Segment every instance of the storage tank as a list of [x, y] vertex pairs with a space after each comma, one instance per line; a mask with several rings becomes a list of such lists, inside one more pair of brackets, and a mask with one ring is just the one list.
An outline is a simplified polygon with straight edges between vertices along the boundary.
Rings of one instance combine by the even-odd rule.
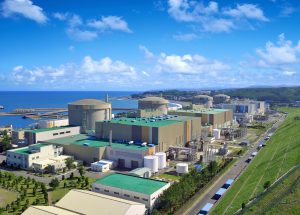
[[186, 163], [178, 163], [176, 166], [176, 172], [180, 174], [188, 173], [188, 164]]
[[156, 156], [149, 155], [151, 156], [145, 156], [144, 159], [144, 167], [146, 167], [150, 169], [155, 173], [158, 172], [158, 157]]
[[220, 139], [221, 135], [221, 130], [219, 129], [213, 129], [213, 137], [217, 138], [215, 139]]
[[84, 100], [79, 100], [68, 104], [69, 123], [70, 125], [81, 126], [82, 128], [82, 132], [85, 133], [89, 131], [90, 130], [95, 130], [95, 122], [98, 121], [111, 120], [112, 109], [110, 103], [107, 103], [100, 100], [92, 99], [82, 99]]
[[211, 108], [213, 105], [213, 98], [207, 95], [199, 95], [195, 96], [192, 100], [192, 103], [198, 105], [202, 105], [206, 108]]
[[213, 98], [214, 103], [217, 104], [227, 103], [230, 102], [230, 96], [223, 94], [216, 94], [218, 95], [214, 95]]
[[138, 102], [138, 109], [145, 110], [159, 110], [163, 111], [163, 114], [167, 114], [168, 110], [168, 107], [169, 101], [163, 98], [159, 97], [145, 97], [147, 98], [140, 99]]
[[166, 153], [164, 152], [158, 152], [154, 154], [156, 155], [155, 156], [159, 157], [158, 158], [158, 168], [161, 169], [165, 168], [166, 166]]

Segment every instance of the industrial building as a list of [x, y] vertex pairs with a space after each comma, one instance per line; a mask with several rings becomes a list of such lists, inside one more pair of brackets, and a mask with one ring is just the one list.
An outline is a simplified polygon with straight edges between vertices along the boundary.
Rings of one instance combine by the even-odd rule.
[[213, 96], [213, 102], [214, 104], [218, 104], [229, 103], [230, 101], [230, 96], [223, 94], [217, 94]]
[[57, 127], [38, 129], [28, 130], [24, 130], [24, 137], [26, 144], [28, 144], [29, 145], [38, 143], [40, 141], [48, 140], [50, 139], [62, 137], [66, 137], [75, 135], [80, 134], [80, 126], [67, 126], [63, 127]]
[[42, 172], [40, 173], [46, 172], [55, 173], [58, 171], [63, 170], [66, 166], [66, 161], [68, 158], [72, 158], [72, 156], [65, 155], [61, 155], [56, 157], [51, 157], [47, 159], [43, 160], [36, 161], [32, 163], [32, 167], [31, 169], [36, 172]]
[[60, 200], [56, 204], [52, 206], [32, 206], [25, 211], [22, 215], [51, 215], [55, 214], [60, 215], [83, 215], [81, 214], [96, 215], [100, 214], [103, 215], [145, 215], [146, 211], [145, 205], [134, 201], [131, 201], [120, 198], [110, 196], [85, 190], [79, 190], [75, 189], [70, 191]]
[[232, 103], [225, 104], [221, 104], [221, 107], [227, 109], [231, 109], [233, 112], [234, 119], [240, 122], [252, 122], [254, 114], [255, 115], [264, 115], [265, 113], [265, 102], [261, 101], [256, 101], [250, 100], [244, 99], [246, 100], [235, 100], [230, 102]]
[[33, 163], [62, 155], [63, 149], [62, 147], [52, 145], [40, 144], [35, 144], [27, 147], [20, 148], [11, 150], [8, 150], [7, 153], [6, 162], [8, 166], [17, 167], [23, 169], [28, 169], [32, 168]]
[[116, 118], [109, 121], [97, 121], [95, 134], [97, 138], [105, 139], [109, 139], [110, 131], [112, 131], [112, 139], [118, 141], [126, 141], [143, 142], [153, 144], [156, 146], [156, 151], [167, 151], [170, 145], [176, 146], [179, 145], [183, 146], [187, 143], [195, 139], [201, 135], [201, 118], [197, 117], [191, 117], [175, 116], [165, 115], [163, 116], [154, 117], [146, 118]]
[[171, 115], [185, 116], [196, 117], [201, 117], [201, 120], [202, 126], [212, 126], [213, 129], [218, 128], [222, 128], [227, 127], [231, 125], [233, 120], [233, 115], [232, 110], [228, 109], [208, 109], [188, 110], [184, 110], [180, 109], [182, 110], [173, 111], [169, 111], [170, 116]]
[[47, 144], [51, 144], [59, 146], [63, 146], [63, 150], [65, 154], [69, 154], [73, 156], [77, 160], [81, 160], [89, 164], [96, 162], [102, 159], [106, 159], [115, 162], [118, 167], [123, 168], [128, 168], [133, 169], [143, 167], [143, 160], [145, 156], [150, 155], [155, 153], [155, 147], [152, 147], [139, 145], [124, 143], [111, 142], [108, 140], [100, 140], [88, 135], [84, 134], [78, 134], [80, 135], [69, 136], [71, 137], [60, 138], [44, 141], [41, 143]]
[[104, 102], [100, 100], [92, 99], [82, 99], [84, 100], [79, 100], [68, 104], [69, 124], [75, 126], [81, 126], [83, 134], [84, 133], [86, 133], [91, 130], [95, 130], [95, 122], [97, 121], [106, 120], [110, 120], [112, 116], [112, 111], [111, 104], [109, 103]]
[[113, 173], [97, 180], [92, 184], [92, 190], [95, 192], [102, 193], [108, 195], [133, 201], [145, 204], [148, 209], [152, 209], [157, 199], [165, 190], [169, 188], [170, 185], [171, 184], [163, 181], [145, 178], [129, 175], [117, 173]]
[[212, 108], [213, 106], [213, 97], [211, 97], [207, 95], [199, 95], [195, 96], [192, 100], [192, 103], [196, 105], [203, 105], [204, 108]]
[[50, 128], [57, 127], [68, 126], [69, 124], [69, 120], [67, 119], [53, 119], [49, 120], [40, 120], [37, 125], [38, 128]]
[[138, 102], [138, 106], [137, 117], [141, 118], [142, 117], [148, 117], [157, 116], [166, 115], [168, 111], [168, 104], [169, 104], [168, 100], [165, 99], [160, 97], [145, 97], [147, 98], [140, 99]]

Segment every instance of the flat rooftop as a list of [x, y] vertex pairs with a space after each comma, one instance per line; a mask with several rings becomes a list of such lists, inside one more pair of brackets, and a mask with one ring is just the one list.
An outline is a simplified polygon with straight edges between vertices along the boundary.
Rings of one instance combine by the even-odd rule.
[[[95, 138], [85, 134], [77, 134], [79, 135], [75, 135], [67, 137], [53, 139], [45, 141], [41, 141], [45, 143], [64, 145], [80, 145], [86, 147], [98, 147], [96, 148], [110, 146], [109, 141], [107, 140], [98, 140]], [[112, 148], [117, 148], [133, 150], [141, 150], [143, 151], [148, 149], [150, 147], [146, 146], [143, 146], [131, 144], [130, 145], [125, 143], [119, 143], [113, 142], [111, 145]]]
[[163, 187], [168, 184], [167, 182], [151, 179], [134, 176], [123, 174], [118, 173], [114, 173], [106, 176], [97, 180], [93, 183], [96, 183], [121, 189], [123, 189], [139, 193], [150, 195], [152, 194]]
[[175, 113], [177, 112], [184, 113], [191, 113], [206, 114], [215, 114], [225, 112], [229, 110], [227, 109], [207, 109], [191, 110], [184, 110], [180, 109], [182, 110], [171, 111]]
[[[30, 152], [29, 147], [24, 147], [22, 148], [17, 149], [13, 150], [9, 150], [14, 152], [16, 153], [25, 154], [34, 154]], [[33, 144], [35, 145], [31, 145], [31, 147], [33, 146], [38, 148], [43, 147], [48, 145], [45, 144]]]
[[74, 127], [78, 127], [76, 126], [62, 126], [60, 127], [44, 128], [39, 129], [27, 130], [23, 130], [26, 132], [38, 133], [43, 132], [57, 130], [58, 130]]
[[157, 127], [166, 126], [174, 124], [191, 119], [192, 119], [192, 117], [176, 116], [172, 115], [168, 115], [166, 116], [160, 116], [144, 118], [115, 118], [109, 121], [102, 121], [100, 122], [114, 123], [130, 125], [143, 126], [153, 127]]

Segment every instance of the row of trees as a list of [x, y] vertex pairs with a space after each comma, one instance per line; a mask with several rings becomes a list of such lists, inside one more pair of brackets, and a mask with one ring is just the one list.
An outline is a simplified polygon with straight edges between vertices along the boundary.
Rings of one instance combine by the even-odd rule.
[[202, 188], [210, 181], [211, 181], [214, 176], [232, 161], [232, 159], [227, 159], [220, 165], [215, 161], [210, 162], [208, 166], [199, 173], [196, 169], [192, 169], [188, 174], [183, 175], [178, 183], [175, 183], [158, 198], [158, 203], [152, 213], [156, 215], [161, 214], [173, 214], [182, 206], [197, 192]]
[[3, 208], [0, 208], [0, 214], [5, 211], [12, 213], [20, 213], [27, 209], [31, 205], [36, 205], [41, 204], [46, 205], [48, 202], [48, 195], [46, 185], [42, 183], [30, 178], [26, 178], [22, 176], [15, 176], [14, 174], [6, 172], [0, 172], [0, 187], [14, 192], [18, 192], [19, 194], [16, 200], [7, 205]]

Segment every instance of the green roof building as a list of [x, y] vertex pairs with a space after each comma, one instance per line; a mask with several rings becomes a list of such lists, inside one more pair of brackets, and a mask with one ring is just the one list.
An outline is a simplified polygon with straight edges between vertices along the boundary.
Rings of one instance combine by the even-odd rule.
[[133, 201], [139, 202], [145, 204], [147, 208], [151, 210], [157, 198], [171, 185], [167, 182], [135, 176], [125, 174], [115, 173], [106, 176], [97, 180], [93, 183], [92, 187], [92, 191], [122, 198]]

